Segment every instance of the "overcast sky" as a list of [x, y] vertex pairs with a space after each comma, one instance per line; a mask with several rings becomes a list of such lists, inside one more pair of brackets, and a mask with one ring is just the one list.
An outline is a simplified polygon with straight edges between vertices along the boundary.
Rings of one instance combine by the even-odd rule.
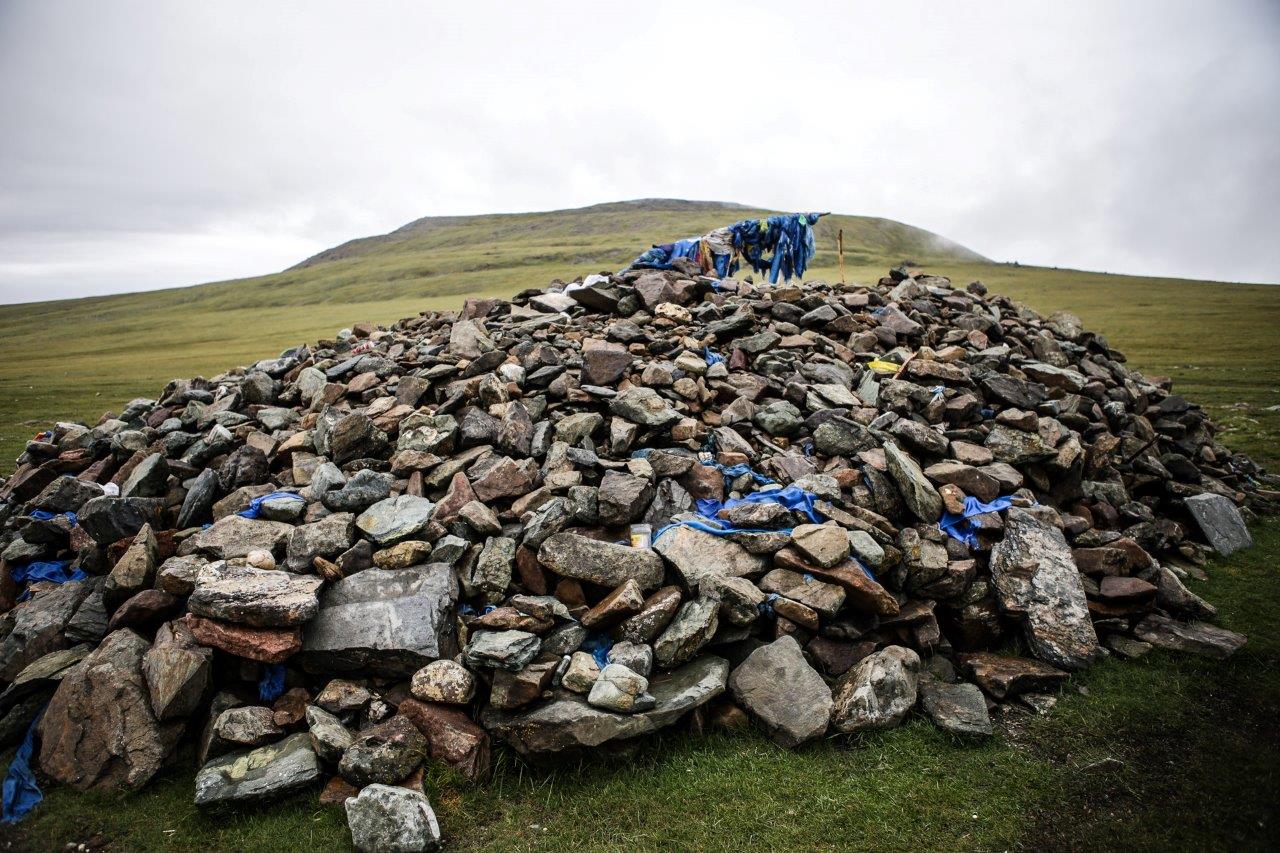
[[648, 3], [138, 2], [0, 0], [0, 303], [183, 285], [275, 271], [345, 239], [388, 231], [418, 216], [555, 209], [639, 197], [678, 197], [884, 216], [936, 231], [995, 259], [1145, 274], [1277, 282], [1280, 272], [1280, 2], [922, 3]]

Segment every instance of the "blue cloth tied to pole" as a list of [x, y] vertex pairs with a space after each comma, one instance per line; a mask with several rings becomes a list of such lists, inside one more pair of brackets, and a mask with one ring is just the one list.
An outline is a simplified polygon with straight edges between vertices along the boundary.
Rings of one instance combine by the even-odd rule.
[[0, 823], [11, 824], [18, 822], [43, 800], [43, 795], [30, 765], [34, 750], [34, 735], [45, 709], [42, 708], [32, 722], [23, 741], [16, 752], [3, 782], [3, 801], [0, 807]]
[[[676, 258], [685, 258], [698, 262], [704, 270], [724, 279], [738, 271], [740, 256], [758, 274], [767, 274], [770, 282], [776, 284], [779, 278], [802, 277], [816, 253], [813, 228], [823, 213], [795, 213], [739, 221], [704, 238], [692, 238], [652, 246], [635, 259], [627, 269], [671, 269]], [[711, 257], [702, 257], [704, 245]], [[721, 238], [714, 241], [709, 238], [718, 233]]]
[[283, 694], [285, 682], [285, 666], [281, 664], [272, 664], [266, 666], [258, 685], [258, 692], [260, 701], [267, 702], [273, 702]]
[[1001, 496], [988, 503], [984, 503], [974, 497], [970, 496], [965, 498], [964, 511], [960, 514], [945, 512], [938, 523], [939, 529], [953, 538], [963, 542], [973, 548], [978, 548], [977, 528], [970, 519], [975, 516], [990, 512], [996, 512], [1006, 509], [1012, 505], [1012, 496]]
[[248, 508], [237, 513], [239, 516], [250, 519], [256, 519], [260, 517], [262, 505], [267, 501], [289, 499], [301, 501], [306, 501], [301, 496], [291, 492], [278, 491], [252, 499]]

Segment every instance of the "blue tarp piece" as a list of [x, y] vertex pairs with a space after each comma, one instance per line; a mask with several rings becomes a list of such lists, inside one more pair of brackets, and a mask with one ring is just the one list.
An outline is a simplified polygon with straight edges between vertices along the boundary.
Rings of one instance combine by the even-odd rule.
[[458, 605], [458, 613], [461, 615], [475, 615], [475, 610], [470, 604], [463, 602]]
[[30, 512], [30, 517], [37, 520], [47, 521], [55, 519], [60, 515], [65, 515], [73, 528], [78, 524], [78, 518], [77, 514], [73, 512], [59, 513], [54, 513], [44, 510], [37, 509]]
[[[15, 582], [20, 584], [25, 582], [44, 581], [60, 584], [70, 581], [86, 580], [87, 576], [82, 570], [78, 569], [68, 571], [70, 563], [66, 561], [46, 561], [44, 562], [33, 562], [24, 566], [14, 567], [11, 571], [11, 575]], [[28, 588], [19, 597], [19, 601], [25, 600], [31, 595]]]
[[938, 524], [939, 529], [958, 540], [964, 542], [972, 548], [980, 547], [975, 527], [969, 519], [982, 513], [1002, 511], [1012, 505], [1012, 496], [1001, 496], [987, 504], [971, 496], [965, 499], [964, 511], [960, 514], [945, 512]]
[[816, 496], [795, 485], [790, 485], [783, 489], [759, 491], [749, 494], [744, 497], [721, 502], [714, 499], [700, 499], [696, 501], [698, 513], [710, 518], [716, 518], [720, 510], [744, 504], [777, 503], [789, 509], [802, 512], [814, 523], [820, 523], [824, 520], [814, 507]]
[[258, 685], [258, 692], [260, 701], [267, 702], [273, 702], [283, 694], [285, 682], [285, 666], [281, 664], [272, 664], [266, 666]]
[[591, 653], [596, 662], [601, 669], [608, 665], [608, 653], [614, 643], [607, 634], [597, 633], [588, 636], [579, 649]]
[[261, 507], [263, 503], [271, 500], [290, 499], [304, 501], [305, 499], [293, 492], [275, 492], [252, 499], [248, 508], [236, 514], [247, 519], [257, 519], [261, 512]]
[[707, 365], [710, 366], [719, 363], [723, 363], [725, 359], [713, 351], [708, 347], [704, 347], [704, 359]]
[[19, 821], [43, 800], [43, 795], [30, 765], [34, 749], [34, 736], [39, 722], [44, 713], [42, 708], [31, 724], [22, 743], [16, 752], [3, 783], [3, 802], [0, 808], [0, 823], [11, 824]]
[[775, 593], [771, 593], [766, 596], [766, 600], [758, 605], [758, 612], [762, 615], [770, 617], [774, 616], [773, 602], [781, 596]]

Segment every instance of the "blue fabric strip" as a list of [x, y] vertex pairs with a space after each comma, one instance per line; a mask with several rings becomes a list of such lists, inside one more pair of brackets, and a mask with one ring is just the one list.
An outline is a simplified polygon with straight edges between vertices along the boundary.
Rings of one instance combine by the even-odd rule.
[[0, 823], [11, 824], [18, 822], [43, 800], [43, 795], [30, 765], [34, 750], [34, 737], [36, 729], [46, 709], [42, 708], [32, 722], [23, 741], [10, 764], [3, 785], [3, 801], [0, 807]]
[[974, 497], [970, 496], [965, 498], [964, 511], [960, 514], [945, 512], [938, 523], [939, 529], [953, 538], [963, 542], [973, 548], [979, 548], [976, 526], [968, 519], [981, 514], [1002, 511], [1012, 505], [1012, 496], [1001, 496], [988, 503], [983, 503]]
[[275, 492], [252, 499], [248, 508], [237, 513], [239, 516], [250, 519], [256, 519], [260, 517], [262, 504], [271, 500], [290, 499], [294, 500], [305, 501], [301, 496], [294, 493], [280, 491]]

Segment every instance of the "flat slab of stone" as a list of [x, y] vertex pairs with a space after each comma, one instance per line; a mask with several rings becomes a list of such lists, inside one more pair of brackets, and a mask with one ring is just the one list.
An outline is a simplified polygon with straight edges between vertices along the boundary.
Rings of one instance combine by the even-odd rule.
[[591, 707], [582, 696], [567, 693], [528, 712], [514, 714], [486, 711], [481, 719], [484, 727], [524, 754], [551, 753], [573, 748], [594, 747], [609, 741], [627, 739], [650, 733], [674, 722], [687, 712], [711, 700], [724, 690], [729, 673], [728, 660], [707, 654], [671, 672], [654, 677], [649, 684], [649, 693], [657, 700], [653, 710], [631, 714], [619, 714]]
[[940, 729], [954, 734], [970, 736], [990, 736], [993, 730], [985, 699], [978, 685], [965, 682], [951, 683], [923, 677], [918, 684], [922, 707], [930, 718]]
[[739, 545], [727, 539], [685, 526], [675, 526], [663, 533], [653, 544], [653, 548], [674, 566], [690, 589], [696, 589], [705, 577], [716, 574], [738, 577], [763, 572], [768, 566], [768, 562], [764, 557], [752, 554]]
[[252, 551], [263, 550], [282, 557], [286, 543], [294, 529], [292, 525], [282, 522], [259, 519], [248, 519], [235, 514], [222, 517], [210, 527], [186, 539], [179, 548], [179, 555], [202, 554], [215, 559], [233, 559], [246, 557]]
[[614, 588], [634, 579], [644, 589], [651, 589], [660, 585], [663, 579], [664, 569], [661, 559], [650, 550], [595, 540], [575, 533], [565, 532], [552, 535], [544, 541], [538, 551], [538, 561], [560, 575]]
[[309, 671], [341, 673], [365, 669], [382, 674], [408, 677], [432, 660], [457, 654], [453, 614], [458, 595], [457, 581], [449, 564], [437, 563], [395, 570], [367, 569], [350, 576], [323, 590], [317, 615], [305, 628], [301, 661]]
[[1134, 628], [1134, 635], [1140, 640], [1162, 649], [1200, 654], [1220, 659], [1228, 658], [1245, 645], [1248, 639], [1245, 635], [1202, 622], [1182, 622], [1152, 613]]
[[304, 788], [319, 780], [321, 769], [307, 733], [297, 733], [277, 742], [253, 750], [225, 755], [208, 762], [197, 774], [195, 782], [195, 802], [197, 806], [270, 800]]
[[1063, 669], [1076, 670], [1088, 666], [1099, 653], [1097, 636], [1090, 617], [1082, 581], [1071, 551], [1061, 531], [1043, 521], [1030, 511], [1013, 506], [1008, 511], [1004, 539], [992, 548], [990, 561], [992, 577], [1002, 609], [1011, 615], [1022, 618], [1028, 643], [1035, 656]]
[[1244, 520], [1235, 504], [1225, 496], [1206, 493], [1187, 498], [1184, 503], [1211, 546], [1221, 554], [1227, 555], [1252, 546], [1253, 541]]
[[275, 569], [260, 569], [217, 562], [203, 567], [197, 575], [195, 587], [187, 602], [188, 609], [196, 615], [254, 627], [275, 628], [296, 626], [313, 618], [318, 610], [317, 592], [325, 581], [316, 575], [299, 575]]

